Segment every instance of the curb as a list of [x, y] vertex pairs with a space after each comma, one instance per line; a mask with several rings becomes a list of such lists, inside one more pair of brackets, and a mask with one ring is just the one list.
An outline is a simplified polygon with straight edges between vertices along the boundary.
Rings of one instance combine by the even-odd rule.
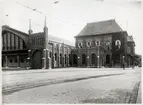
[[137, 101], [139, 89], [140, 85], [140, 81], [136, 83], [133, 90], [132, 89], [131, 95], [128, 96], [126, 103], [132, 103], [130, 104], [134, 103], [134, 105]]

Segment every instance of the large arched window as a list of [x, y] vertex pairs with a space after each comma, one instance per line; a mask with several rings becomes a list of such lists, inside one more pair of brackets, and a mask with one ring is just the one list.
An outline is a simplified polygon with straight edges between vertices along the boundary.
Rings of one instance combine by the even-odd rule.
[[3, 41], [2, 43], [3, 45], [2, 44], [3, 50], [22, 50], [27, 48], [25, 43], [23, 39], [20, 37], [14, 34], [10, 33], [6, 33], [2, 35], [2, 40], [3, 38], [2, 42]]
[[111, 47], [110, 41], [106, 41], [105, 43], [107, 50], [110, 50], [110, 45]]

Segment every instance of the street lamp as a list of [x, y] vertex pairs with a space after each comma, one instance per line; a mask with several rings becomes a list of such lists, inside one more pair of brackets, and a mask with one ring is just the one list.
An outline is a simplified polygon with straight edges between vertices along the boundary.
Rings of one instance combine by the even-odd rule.
[[89, 66], [89, 56], [87, 56], [87, 61], [88, 65], [86, 66]]
[[79, 66], [79, 61], [80, 57], [78, 55], [78, 68]]
[[30, 67], [30, 57], [28, 57], [27, 60], [27, 69], [31, 68]]
[[99, 68], [99, 56], [97, 56], [97, 59], [98, 63], [97, 68]]

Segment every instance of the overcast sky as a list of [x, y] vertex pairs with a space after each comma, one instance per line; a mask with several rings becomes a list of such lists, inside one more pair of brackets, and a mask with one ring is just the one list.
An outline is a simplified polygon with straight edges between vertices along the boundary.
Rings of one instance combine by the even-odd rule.
[[[4, 22], [1, 17], [0, 22], [3, 24], [5, 24], [22, 31], [28, 33], [29, 23], [29, 19], [31, 19], [32, 23], [32, 28], [33, 32], [43, 32], [45, 14], [47, 16], [47, 25], [49, 30], [49, 34], [71, 41], [75, 41], [74, 36], [76, 36], [83, 28], [86, 24], [86, 23], [111, 19], [115, 19], [120, 26], [121, 26], [123, 30], [127, 30], [128, 34], [133, 36], [136, 44], [136, 53], [141, 54], [143, 53], [142, 47], [143, 43], [142, 39], [143, 31], [142, 26], [143, 28], [143, 17], [142, 8], [140, 0], [102, 0], [89, 0], [56, 0], [60, 2], [54, 4], [55, 0], [3, 0], [3, 3], [1, 3], [1, 7], [5, 10], [0, 12], [4, 14], [0, 17], [4, 16]], [[37, 10], [38, 11], [42, 12], [43, 14], [33, 11], [21, 5], [24, 5]]]

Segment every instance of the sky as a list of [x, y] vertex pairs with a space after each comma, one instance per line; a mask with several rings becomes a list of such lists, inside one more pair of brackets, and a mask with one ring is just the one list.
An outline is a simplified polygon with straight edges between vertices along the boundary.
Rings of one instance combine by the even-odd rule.
[[[3, 10], [0, 11], [1, 15], [0, 23], [1, 21], [2, 25], [8, 25], [11, 27], [22, 31], [28, 33], [29, 25], [29, 19], [31, 19], [32, 29], [34, 33], [39, 32], [43, 32], [44, 23], [45, 17], [46, 15], [47, 22], [47, 26], [49, 30], [49, 34], [58, 37], [71, 41], [74, 43], [75, 39], [74, 36], [76, 36], [84, 27], [87, 23], [92, 22], [107, 20], [111, 19], [115, 19], [117, 23], [121, 26], [122, 29], [127, 31], [129, 35], [132, 35], [136, 44], [135, 50], [136, 49], [136, 54], [142, 54], [143, 52], [142, 46], [143, 44], [142, 38], [143, 32], [143, 28], [142, 30], [143, 24], [143, 7], [141, 1], [142, 0], [0, 0], [1, 1], [0, 6]], [[21, 5], [23, 5], [35, 9], [38, 11], [42, 12], [43, 14], [33, 11]], [[58, 3], [54, 3], [55, 1], [59, 1]]]

